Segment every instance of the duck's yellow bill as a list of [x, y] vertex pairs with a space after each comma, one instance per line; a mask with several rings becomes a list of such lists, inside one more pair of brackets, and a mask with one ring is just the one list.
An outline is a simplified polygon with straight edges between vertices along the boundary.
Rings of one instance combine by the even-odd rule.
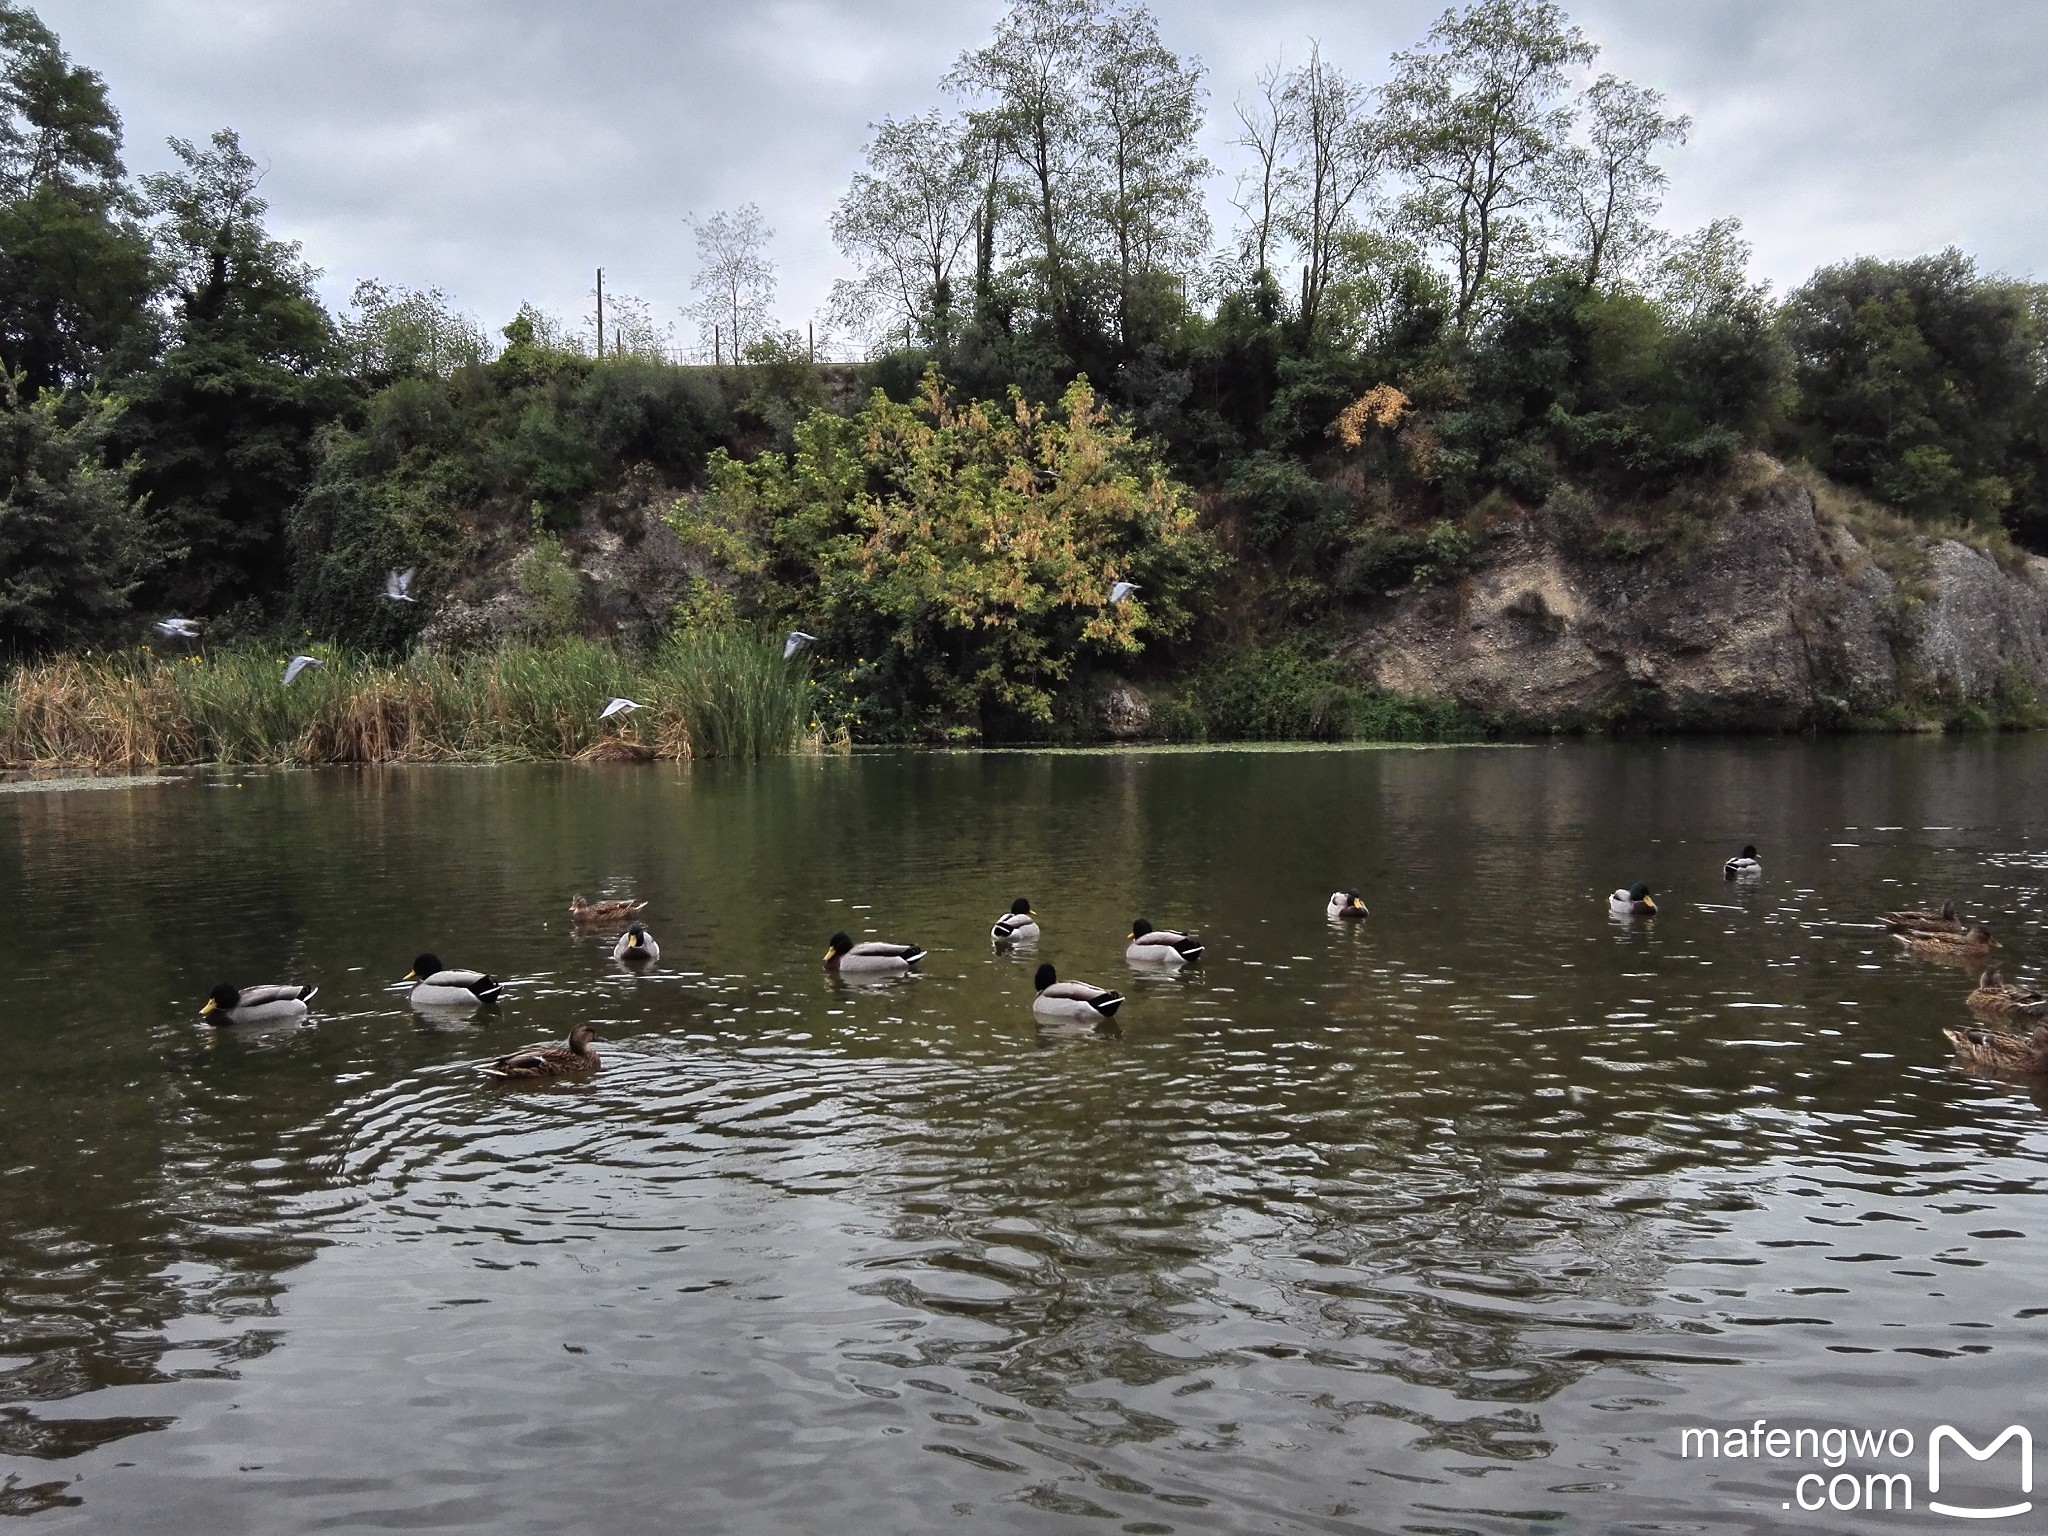
[[209, 997], [202, 1007], [201, 1012], [202, 1016], [208, 1014], [216, 1010], [218, 1005], [213, 998]]
[[828, 962], [833, 958], [835, 951], [829, 948], [824, 952], [823, 959]]
[[1648, 897], [1643, 898], [1643, 904], [1646, 909], [1653, 913], [1657, 910], [1656, 905], [1653, 898]]
[[419, 979], [414, 971], [409, 970], [403, 979], [407, 981], [415, 981]]

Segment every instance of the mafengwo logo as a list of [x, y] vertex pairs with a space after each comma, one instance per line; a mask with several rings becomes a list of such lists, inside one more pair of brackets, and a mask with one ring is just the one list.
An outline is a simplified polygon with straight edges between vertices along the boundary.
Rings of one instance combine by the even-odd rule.
[[[1951, 1424], [1940, 1424], [1922, 1438], [1903, 1426], [1884, 1430], [1774, 1426], [1761, 1417], [1748, 1426], [1681, 1429], [1680, 1452], [1682, 1459], [1740, 1462], [1752, 1473], [1759, 1462], [1780, 1464], [1786, 1480], [1782, 1509], [1832, 1513], [1901, 1514], [1919, 1508], [1932, 1515], [1977, 1521], [2011, 1519], [2033, 1511], [2033, 1440], [2028, 1427], [2012, 1423], [1980, 1442]], [[1916, 1487], [1915, 1474], [1924, 1467], [1925, 1482]]]

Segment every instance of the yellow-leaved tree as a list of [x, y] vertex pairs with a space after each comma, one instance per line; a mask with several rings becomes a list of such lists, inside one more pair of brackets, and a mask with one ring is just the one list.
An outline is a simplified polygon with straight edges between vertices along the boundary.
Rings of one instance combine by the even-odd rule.
[[[934, 368], [911, 403], [892, 402], [880, 390], [853, 416], [818, 410], [797, 426], [793, 455], [765, 453], [747, 462], [714, 453], [704, 494], [677, 504], [672, 525], [724, 577], [700, 586], [697, 618], [784, 623], [817, 634], [821, 682], [859, 733], [869, 739], [1027, 733], [1052, 727], [1057, 696], [1099, 664], [1138, 656], [1148, 642], [1185, 631], [1223, 560], [1198, 527], [1190, 495], [1083, 380], [1072, 384], [1055, 406], [1034, 405], [1013, 390], [1006, 401], [955, 402]], [[1110, 601], [1119, 580], [1137, 584], [1125, 601]]]

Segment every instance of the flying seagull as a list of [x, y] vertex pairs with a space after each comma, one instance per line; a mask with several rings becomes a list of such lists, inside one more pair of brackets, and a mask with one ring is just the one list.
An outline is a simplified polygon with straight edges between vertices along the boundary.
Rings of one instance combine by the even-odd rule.
[[308, 655], [300, 654], [293, 656], [286, 665], [282, 680], [283, 685], [290, 685], [298, 675], [309, 668], [322, 668], [326, 664], [321, 659]]
[[797, 652], [818, 641], [818, 637], [799, 630], [793, 630], [786, 637], [783, 656], [786, 661], [794, 656]]
[[156, 634], [164, 638], [195, 639], [199, 636], [199, 625], [197, 621], [181, 617], [168, 617], [157, 622], [152, 626]]
[[1121, 604], [1139, 589], [1137, 584], [1124, 580], [1118, 580], [1113, 585], [1109, 594], [1109, 604], [1113, 606]]
[[385, 582], [384, 596], [390, 600], [400, 602], [417, 602], [416, 598], [412, 597], [409, 590], [416, 574], [416, 568], [408, 568], [402, 571], [394, 570], [388, 573]]
[[613, 697], [600, 713], [600, 721], [646, 707], [638, 702], [622, 697]]

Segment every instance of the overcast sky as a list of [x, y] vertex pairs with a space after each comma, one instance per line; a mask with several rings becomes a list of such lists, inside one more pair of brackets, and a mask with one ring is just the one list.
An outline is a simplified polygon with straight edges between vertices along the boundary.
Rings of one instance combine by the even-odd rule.
[[[1003, 7], [994, 0], [311, 0], [29, 0], [77, 60], [103, 73], [125, 121], [128, 166], [139, 173], [168, 163], [162, 141], [233, 125], [261, 164], [276, 232], [302, 242], [337, 304], [362, 276], [444, 291], [495, 329], [526, 299], [571, 317], [587, 310], [593, 267], [670, 319], [687, 300], [694, 255], [684, 216], [754, 200], [775, 228], [783, 321], [799, 326], [819, 309], [840, 266], [825, 221], [858, 162], [868, 122], [942, 103], [936, 81], [959, 52], [986, 39]], [[2048, 0], [1567, 0], [1567, 8], [1603, 51], [1599, 67], [1659, 88], [1696, 123], [1688, 147], [1672, 152], [1667, 224], [1682, 231], [1727, 213], [1743, 219], [1760, 275], [1783, 291], [1820, 264], [1858, 254], [1905, 256], [1957, 243], [1990, 268], [2047, 277]], [[1154, 0], [1168, 44], [1205, 62], [1216, 122], [1267, 61], [1302, 56], [1310, 38], [1354, 77], [1382, 80], [1390, 52], [1418, 41], [1443, 0]], [[1230, 222], [1225, 174], [1213, 189], [1219, 230]]]

